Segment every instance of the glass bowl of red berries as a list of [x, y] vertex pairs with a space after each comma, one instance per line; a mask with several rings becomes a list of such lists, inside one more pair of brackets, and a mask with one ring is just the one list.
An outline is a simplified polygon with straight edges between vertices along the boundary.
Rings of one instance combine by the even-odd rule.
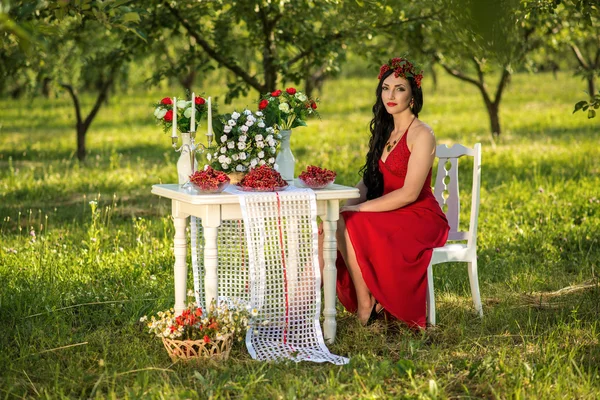
[[333, 171], [323, 168], [317, 166], [309, 165], [306, 170], [301, 173], [298, 178], [303, 185], [309, 188], [316, 189], [322, 189], [333, 183], [335, 181], [336, 173]]
[[190, 177], [190, 182], [197, 192], [204, 194], [210, 194], [222, 192], [229, 183], [230, 179], [225, 173], [216, 170], [209, 166], [208, 166], [203, 170], [194, 172]]
[[255, 168], [254, 168], [238, 183], [238, 188], [243, 191], [251, 191], [264, 192], [284, 190], [288, 185], [278, 172], [270, 166], [266, 164]]

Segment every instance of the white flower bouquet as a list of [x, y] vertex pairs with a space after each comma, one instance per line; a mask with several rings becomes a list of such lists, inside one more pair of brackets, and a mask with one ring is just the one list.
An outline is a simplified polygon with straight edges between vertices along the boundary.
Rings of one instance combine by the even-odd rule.
[[206, 156], [211, 166], [215, 169], [228, 173], [240, 172], [244, 173], [257, 166], [268, 164], [276, 169], [275, 160], [277, 150], [281, 137], [272, 126], [267, 126], [262, 111], [253, 112], [245, 108], [244, 112], [218, 115], [213, 125], [216, 144]]

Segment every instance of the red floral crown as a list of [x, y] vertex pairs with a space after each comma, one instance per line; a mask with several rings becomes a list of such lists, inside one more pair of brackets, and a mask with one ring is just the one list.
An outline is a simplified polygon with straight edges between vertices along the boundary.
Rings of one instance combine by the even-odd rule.
[[406, 59], [402, 58], [391, 58], [388, 63], [381, 66], [379, 75], [377, 79], [381, 79], [386, 72], [390, 70], [394, 70], [394, 77], [402, 77], [406, 79], [413, 77], [418, 88], [422, 87], [421, 86], [421, 81], [423, 77], [422, 70], [417, 73], [417, 69], [411, 62]]

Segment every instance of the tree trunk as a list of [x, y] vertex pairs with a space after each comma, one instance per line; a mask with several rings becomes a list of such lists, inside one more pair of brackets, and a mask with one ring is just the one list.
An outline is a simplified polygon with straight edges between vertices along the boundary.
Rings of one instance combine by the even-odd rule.
[[492, 135], [495, 137], [499, 137], [501, 133], [501, 129], [499, 115], [499, 106], [493, 103], [491, 104], [486, 104], [488, 113], [490, 120], [490, 124]]
[[187, 92], [191, 93], [194, 82], [195, 82], [196, 72], [194, 69], [190, 69], [187, 74], [184, 75], [186, 76], [180, 76], [179, 79], [180, 83], [186, 91]]
[[79, 161], [84, 161], [87, 155], [85, 139], [86, 139], [87, 127], [80, 123], [76, 123], [77, 139], [77, 150], [76, 155]]
[[73, 87], [68, 84], [62, 83], [61, 86], [67, 90], [71, 97], [74, 104], [76, 115], [77, 150], [76, 154], [79, 161], [84, 161], [87, 155], [86, 146], [86, 134], [92, 122], [108, 95], [109, 89], [113, 81], [116, 68], [114, 68], [109, 75], [108, 79], [104, 81], [99, 90], [98, 96], [92, 109], [85, 119], [82, 118], [81, 109], [78, 97]]
[[594, 76], [590, 74], [587, 78], [588, 90], [590, 99], [593, 99], [596, 92], [595, 89], [595, 80]]

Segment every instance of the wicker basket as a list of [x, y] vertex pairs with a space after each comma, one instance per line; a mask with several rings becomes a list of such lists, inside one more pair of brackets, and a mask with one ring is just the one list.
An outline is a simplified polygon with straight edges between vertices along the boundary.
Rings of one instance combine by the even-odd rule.
[[202, 340], [175, 340], [166, 338], [162, 338], [164, 346], [173, 362], [180, 360], [185, 361], [193, 361], [191, 360], [201, 361], [207, 359], [218, 361], [226, 360], [229, 356], [233, 341], [233, 337], [230, 333], [222, 339], [213, 341], [206, 343]]
[[246, 172], [233, 172], [226, 175], [229, 177], [230, 181], [229, 183], [233, 185], [237, 184], [243, 179], [246, 174]]

